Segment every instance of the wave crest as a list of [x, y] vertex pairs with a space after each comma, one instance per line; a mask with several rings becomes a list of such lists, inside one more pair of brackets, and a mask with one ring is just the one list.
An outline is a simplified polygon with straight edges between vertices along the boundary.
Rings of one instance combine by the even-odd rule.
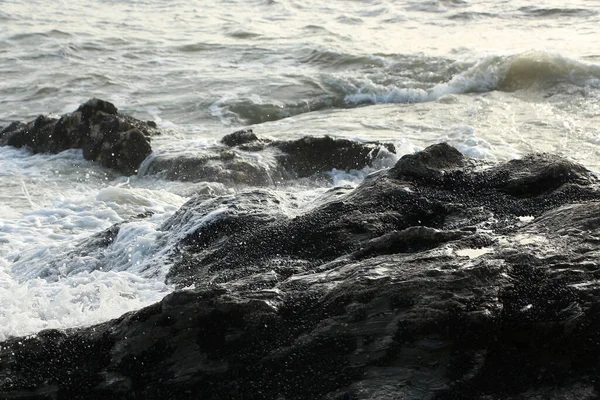
[[445, 96], [496, 91], [512, 92], [522, 90], [543, 92], [562, 83], [583, 87], [600, 88], [600, 66], [583, 62], [557, 54], [536, 51], [508, 56], [490, 56], [469, 64], [438, 59], [411, 58], [394, 62], [384, 59], [342, 55], [331, 52], [307, 52], [303, 63], [343, 65], [348, 69], [343, 73], [322, 73], [319, 77], [294, 76], [300, 84], [278, 89], [276, 95], [268, 93], [264, 95], [250, 92], [230, 93], [213, 103], [210, 113], [228, 125], [233, 123], [254, 124], [277, 120], [313, 111], [336, 108], [349, 108], [373, 104], [418, 103], [436, 101]]
[[367, 78], [359, 79], [340, 79], [336, 82], [330, 82], [346, 93], [344, 98], [347, 103], [356, 105], [369, 104], [396, 103], [413, 103], [433, 101], [440, 99], [443, 95], [479, 92], [486, 92], [497, 90], [510, 92], [525, 89], [542, 90], [552, 84], [567, 83], [584, 87], [600, 87], [600, 66], [581, 62], [564, 56], [543, 52], [529, 52], [512, 56], [493, 56], [485, 58], [466, 70], [455, 75], [448, 81], [437, 84], [430, 88], [419, 88], [401, 87], [394, 84], [379, 84]]

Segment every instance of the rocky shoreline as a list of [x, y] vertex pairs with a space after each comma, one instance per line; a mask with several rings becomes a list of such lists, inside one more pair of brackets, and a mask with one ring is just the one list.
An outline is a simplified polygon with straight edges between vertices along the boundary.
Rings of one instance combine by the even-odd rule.
[[[384, 158], [396, 152], [393, 145], [374, 142], [361, 143], [328, 137], [305, 137], [295, 140], [277, 141], [255, 135], [251, 130], [241, 130], [223, 137], [220, 145], [203, 154], [192, 153], [167, 155], [160, 157], [151, 157], [140, 175], [154, 175], [162, 179], [195, 182], [207, 181], [250, 186], [268, 186], [292, 179], [303, 178], [337, 169], [344, 170], [365, 168], [378, 158]], [[29, 149], [34, 153], [47, 153], [54, 154], [70, 149], [81, 149], [86, 160], [94, 161], [121, 174], [129, 176], [138, 174], [143, 163], [152, 154], [151, 137], [165, 133], [152, 121], [142, 121], [120, 113], [115, 105], [107, 101], [94, 98], [83, 104], [74, 112], [58, 117], [43, 115], [27, 123], [16, 121], [5, 127], [0, 127], [0, 146], [10, 146]], [[262, 154], [266, 161], [261, 164], [255, 162], [256, 154]]]
[[[201, 193], [191, 199], [160, 228], [179, 240], [167, 243], [173, 264], [167, 279], [179, 288], [160, 302], [105, 323], [82, 329], [44, 331], [32, 337], [10, 339], [0, 344], [0, 397], [10, 399], [96, 398], [201, 399], [589, 399], [598, 398], [600, 347], [600, 188], [597, 176], [582, 166], [545, 153], [497, 164], [470, 159], [444, 143], [401, 158], [393, 168], [371, 174], [355, 189], [334, 188], [320, 204], [294, 217], [278, 211], [282, 201], [265, 187], [240, 190], [234, 195], [209, 198]], [[387, 145], [306, 138], [291, 142], [273, 142], [245, 130], [225, 137], [222, 145], [233, 150], [274, 151], [283, 170], [300, 178], [336, 168], [361, 168]], [[3, 144], [37, 145], [44, 130], [40, 128], [33, 143], [22, 126], [3, 129], [0, 139]], [[109, 246], [118, 226], [89, 241], [87, 246]], [[87, 114], [80, 108], [83, 134], [80, 145], [92, 130]], [[101, 112], [100, 117], [120, 120], [116, 113]], [[131, 172], [132, 162], [119, 166], [117, 170]], [[53, 140], [52, 151], [65, 147]], [[333, 155], [319, 164], [329, 150]], [[126, 125], [118, 134], [132, 131]]]

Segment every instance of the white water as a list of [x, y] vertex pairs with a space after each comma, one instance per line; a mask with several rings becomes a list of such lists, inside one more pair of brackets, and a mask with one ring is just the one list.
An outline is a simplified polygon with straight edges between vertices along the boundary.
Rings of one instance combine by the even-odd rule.
[[[162, 235], [156, 228], [184, 202], [185, 198], [162, 189], [151, 190], [137, 187], [136, 177], [129, 183], [123, 177], [116, 180], [101, 169], [86, 162], [79, 151], [68, 151], [55, 156], [41, 155], [33, 156], [26, 151], [9, 148], [0, 148], [6, 173], [0, 176], [5, 195], [0, 215], [0, 340], [12, 335], [30, 334], [42, 329], [79, 326], [103, 321], [157, 301], [171, 290], [162, 280], [167, 270], [156, 245]], [[124, 221], [134, 215], [149, 211], [155, 213], [152, 217], [124, 224], [113, 244], [103, 251], [84, 255], [79, 253], [80, 243], [92, 234]], [[5, 190], [12, 185], [12, 191]]]
[[[560, 154], [600, 172], [600, 58], [597, 2], [579, 0], [567, 6], [557, 0], [496, 2], [486, 1], [393, 1], [389, 0], [305, 2], [287, 0], [219, 1], [211, 3], [99, 0], [79, 4], [63, 1], [3, 1], [0, 8], [0, 126], [16, 119], [29, 120], [41, 113], [68, 113], [91, 96], [113, 101], [121, 111], [142, 119], [153, 119], [169, 133], [152, 141], [156, 155], [201, 152], [215, 144], [221, 136], [243, 126], [251, 126], [256, 133], [284, 139], [326, 134], [360, 140], [393, 141], [399, 156], [445, 140], [470, 157], [504, 161], [536, 150]], [[170, 263], [165, 243], [176, 240], [159, 231], [161, 224], [195, 193], [231, 194], [244, 189], [211, 182], [194, 183], [168, 182], [148, 177], [124, 178], [84, 160], [79, 150], [53, 155], [33, 155], [26, 150], [0, 148], [0, 340], [12, 335], [27, 335], [46, 328], [65, 328], [94, 324], [155, 302], [173, 289], [163, 282]], [[306, 208], [328, 188], [297, 182], [274, 190], [299, 193], [288, 211], [292, 214]], [[82, 243], [116, 223], [124, 224], [110, 246], [82, 254]], [[360, 171], [331, 171], [332, 185], [357, 185], [371, 169]], [[394, 163], [390, 158], [375, 168], [387, 168]], [[131, 219], [149, 211], [150, 218]]]

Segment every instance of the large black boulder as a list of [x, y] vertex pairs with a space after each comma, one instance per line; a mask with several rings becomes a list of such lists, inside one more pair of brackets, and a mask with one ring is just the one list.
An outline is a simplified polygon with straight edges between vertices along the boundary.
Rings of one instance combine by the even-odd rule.
[[290, 215], [286, 208], [287, 196], [264, 188], [213, 198], [201, 195], [191, 199], [161, 229], [171, 237], [173, 267], [168, 279], [180, 288], [157, 304], [93, 327], [62, 332], [51, 330], [29, 338], [14, 338], [0, 344], [0, 398], [235, 399], [594, 399], [600, 394], [600, 224], [600, 196], [598, 179], [583, 167], [552, 155], [540, 154], [496, 165], [466, 158], [449, 146], [440, 144], [400, 159], [394, 168], [371, 175], [355, 190], [335, 188], [315, 207]]
[[150, 137], [160, 133], [155, 123], [150, 121], [146, 122], [118, 113], [117, 109], [112, 103], [94, 98], [81, 105], [75, 112], [57, 118], [48, 116], [41, 116], [28, 123], [15, 122], [0, 131], [0, 145], [8, 145], [16, 147], [28, 147], [35, 153], [58, 153], [65, 150], [76, 148], [82, 148], [85, 159], [96, 161], [125, 175], [131, 175], [136, 173], [141, 163], [152, 151], [150, 144]]

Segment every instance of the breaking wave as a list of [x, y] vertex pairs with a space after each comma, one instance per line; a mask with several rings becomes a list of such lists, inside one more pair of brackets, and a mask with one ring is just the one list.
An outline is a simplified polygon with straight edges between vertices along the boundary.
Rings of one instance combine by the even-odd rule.
[[326, 109], [339, 108], [350, 108], [373, 104], [418, 103], [435, 101], [446, 95], [489, 92], [496, 90], [510, 92], [521, 90], [541, 91], [555, 84], [569, 84], [584, 87], [600, 88], [600, 66], [583, 62], [557, 54], [537, 51], [508, 56], [490, 56], [473, 63], [453, 62], [445, 59], [410, 57], [404, 60], [392, 60], [388, 57], [353, 57], [332, 52], [315, 52], [305, 53], [304, 62], [308, 64], [328, 64], [344, 65], [348, 68], [342, 73], [321, 74], [317, 77], [302, 76], [298, 86], [290, 88], [288, 93], [280, 89], [283, 99], [277, 102], [271, 95], [265, 98], [255, 93], [230, 93], [211, 105], [211, 114], [226, 124], [257, 124], [268, 121], [274, 121], [300, 114]]
[[417, 103], [439, 100], [443, 95], [493, 91], [497, 90], [510, 92], [525, 89], [541, 90], [551, 85], [562, 83], [567, 83], [584, 87], [600, 87], [600, 66], [582, 62], [559, 55], [542, 52], [529, 52], [513, 56], [496, 56], [485, 58], [466, 70], [453, 76], [449, 81], [440, 83], [428, 88], [408, 88], [393, 84], [379, 83], [368, 78], [356, 79], [348, 79], [338, 78], [331, 81], [332, 84], [337, 85], [346, 92], [344, 99], [346, 103], [357, 105], [372, 104], [401, 103]]

